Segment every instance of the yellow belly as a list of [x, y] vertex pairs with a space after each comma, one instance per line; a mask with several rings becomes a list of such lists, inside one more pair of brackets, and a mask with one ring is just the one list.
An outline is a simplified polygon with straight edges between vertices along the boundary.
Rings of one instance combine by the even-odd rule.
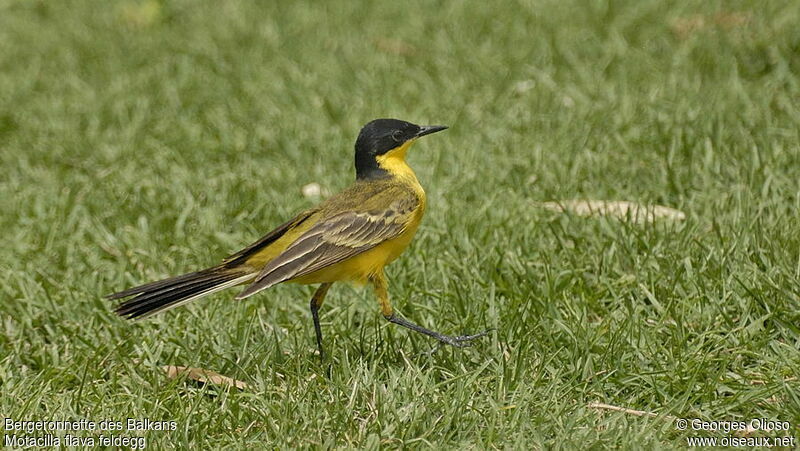
[[359, 283], [365, 283], [370, 276], [381, 272], [384, 266], [396, 259], [406, 248], [415, 234], [424, 212], [424, 205], [417, 210], [414, 218], [403, 233], [395, 238], [382, 243], [371, 249], [355, 256], [307, 275], [288, 281], [293, 283], [310, 284], [343, 281], [349, 281]]

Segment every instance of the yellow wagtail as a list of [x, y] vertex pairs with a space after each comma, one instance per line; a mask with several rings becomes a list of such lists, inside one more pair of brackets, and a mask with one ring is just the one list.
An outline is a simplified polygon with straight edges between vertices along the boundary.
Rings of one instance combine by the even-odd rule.
[[282, 282], [321, 284], [312, 297], [310, 305], [320, 356], [324, 358], [318, 312], [332, 283], [339, 281], [370, 282], [379, 300], [383, 316], [389, 321], [457, 347], [467, 346], [471, 340], [486, 335], [488, 331], [472, 335], [449, 336], [424, 328], [405, 319], [394, 312], [387, 293], [387, 282], [383, 268], [401, 254], [414, 235], [422, 218], [426, 203], [425, 193], [412, 170], [405, 162], [407, 150], [419, 137], [445, 130], [447, 126], [421, 126], [395, 119], [377, 119], [366, 124], [361, 130], [355, 145], [356, 182], [348, 188], [317, 206], [302, 212], [246, 248], [227, 258], [218, 266], [139, 286], [109, 295], [110, 300], [134, 296], [116, 307], [117, 314], [130, 318], [142, 318], [186, 303], [229, 287], [250, 283], [235, 299], [242, 299]]

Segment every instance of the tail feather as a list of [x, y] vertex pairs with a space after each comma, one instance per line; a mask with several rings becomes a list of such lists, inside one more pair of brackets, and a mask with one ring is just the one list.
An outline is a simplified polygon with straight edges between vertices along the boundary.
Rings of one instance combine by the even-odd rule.
[[129, 298], [118, 305], [115, 310], [117, 314], [129, 318], [143, 318], [178, 306], [221, 290], [253, 280], [258, 272], [248, 263], [253, 257], [257, 260], [266, 254], [259, 254], [267, 248], [267, 255], [270, 255], [269, 247], [281, 238], [286, 232], [308, 220], [317, 210], [312, 209], [304, 212], [273, 230], [256, 242], [239, 252], [225, 259], [221, 265], [203, 270], [149, 283], [111, 294], [105, 297], [113, 300]]
[[201, 285], [218, 282], [223, 283], [231, 278], [231, 276], [218, 275], [216, 276], [209, 276], [191, 281], [187, 282], [178, 282], [173, 285], [168, 285], [162, 288], [143, 291], [139, 292], [135, 298], [139, 304], [152, 300], [156, 300], [179, 293], [194, 292], [201, 288]]
[[240, 271], [234, 271], [220, 267], [187, 274], [143, 285], [106, 296], [110, 299], [118, 299], [135, 296], [121, 303], [116, 307], [115, 312], [130, 319], [143, 318], [170, 309], [229, 287], [243, 283], [255, 277], [257, 273], [251, 273]]
[[106, 296], [106, 298], [114, 300], [124, 298], [136, 294], [146, 292], [153, 292], [159, 289], [167, 287], [176, 286], [180, 283], [183, 282], [189, 283], [196, 280], [207, 277], [215, 272], [216, 268], [212, 268], [204, 270], [185, 274], [171, 278], [164, 279], [134, 287], [115, 293]]
[[215, 281], [201, 281], [182, 289], [149, 295], [143, 294], [119, 305], [116, 310], [118, 314], [132, 318], [154, 313], [157, 309], [161, 309], [183, 299], [203, 292], [219, 284]]

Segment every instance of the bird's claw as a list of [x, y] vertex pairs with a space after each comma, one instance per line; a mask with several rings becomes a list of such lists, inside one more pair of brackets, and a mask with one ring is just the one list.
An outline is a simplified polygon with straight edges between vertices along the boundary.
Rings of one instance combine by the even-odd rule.
[[476, 334], [459, 336], [455, 337], [451, 337], [456, 341], [463, 345], [471, 345], [470, 341], [487, 335], [495, 329], [488, 329]]
[[473, 345], [472, 340], [488, 335], [493, 329], [489, 329], [479, 333], [470, 335], [454, 336], [443, 336], [439, 337], [439, 343], [428, 353], [433, 354], [443, 343], [458, 348], [470, 347]]

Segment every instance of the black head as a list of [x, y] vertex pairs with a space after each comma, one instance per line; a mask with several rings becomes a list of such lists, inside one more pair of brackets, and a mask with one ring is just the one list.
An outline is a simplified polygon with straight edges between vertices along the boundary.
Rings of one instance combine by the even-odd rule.
[[377, 157], [399, 148], [408, 142], [425, 135], [437, 132], [449, 128], [445, 126], [422, 126], [396, 119], [376, 119], [366, 124], [361, 130], [355, 144], [355, 162], [357, 178], [362, 179], [388, 176], [387, 172], [379, 166]]

